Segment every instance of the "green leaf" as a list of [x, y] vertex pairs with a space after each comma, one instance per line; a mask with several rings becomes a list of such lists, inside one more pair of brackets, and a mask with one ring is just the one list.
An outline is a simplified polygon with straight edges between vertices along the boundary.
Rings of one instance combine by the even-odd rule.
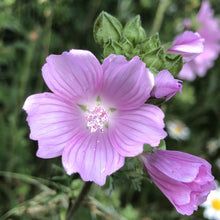
[[145, 31], [141, 25], [141, 22], [139, 14], [132, 19], [133, 20], [128, 21], [123, 30], [123, 37], [127, 38], [127, 39], [135, 45], [141, 42], [146, 38], [146, 34]]
[[107, 42], [104, 46], [104, 53], [103, 51], [104, 57], [110, 56], [108, 55], [112, 54], [116, 54], [118, 55], [123, 54], [123, 49], [121, 45], [116, 41], [110, 38], [108, 42], [108, 44]]
[[106, 12], [102, 11], [100, 14], [97, 18], [94, 24], [93, 31], [93, 35], [96, 42], [100, 44], [104, 44], [108, 42], [110, 38], [116, 41], [119, 41], [121, 37], [122, 33], [122, 26], [120, 22], [114, 17]]

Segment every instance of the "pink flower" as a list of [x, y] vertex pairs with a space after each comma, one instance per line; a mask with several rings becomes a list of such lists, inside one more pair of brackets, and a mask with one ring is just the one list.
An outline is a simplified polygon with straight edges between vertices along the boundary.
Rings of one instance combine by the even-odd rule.
[[197, 56], [202, 52], [203, 52], [204, 46], [204, 39], [198, 34], [200, 33], [195, 33], [191, 31], [185, 31], [185, 32], [175, 38], [174, 43], [174, 44], [166, 51], [171, 53], [182, 54], [183, 56], [183, 60], [184, 62], [188, 62], [195, 58]]
[[38, 147], [37, 156], [43, 158], [50, 158], [62, 156], [62, 163], [68, 175], [78, 172], [84, 181], [93, 181], [100, 185], [104, 184], [107, 176], [121, 168], [124, 163], [124, 157], [132, 157], [142, 153], [144, 142], [156, 147], [166, 135], [163, 119], [164, 115], [162, 111], [154, 105], [144, 104], [149, 97], [154, 84], [154, 80], [152, 75], [139, 58], [135, 57], [129, 62], [122, 56], [111, 55], [105, 59], [102, 66], [91, 52], [83, 50], [70, 50], [70, 52], [65, 52], [60, 55], [51, 55], [46, 58], [47, 62], [42, 69], [43, 77], [48, 87], [53, 93], [48, 92], [32, 95], [27, 98], [24, 104], [23, 108], [28, 114], [27, 121], [31, 129], [30, 138], [38, 141]]
[[196, 19], [198, 24], [201, 28], [198, 29], [198, 32], [203, 39], [205, 40], [204, 45], [204, 51], [194, 59], [188, 63], [185, 64], [182, 70], [179, 75], [179, 78], [184, 79], [191, 81], [195, 79], [196, 75], [202, 77], [206, 74], [207, 70], [211, 68], [214, 64], [215, 58], [216, 60], [220, 52], [220, 32], [219, 23], [218, 19], [214, 18], [214, 13], [208, 1], [203, 1], [199, 12]]
[[205, 160], [201, 158], [185, 153], [176, 151], [160, 150], [155, 150], [155, 153], [148, 153], [144, 156], [140, 156], [150, 176], [153, 181], [175, 207], [178, 212], [184, 215], [191, 215], [196, 209], [197, 211], [199, 205], [206, 201], [207, 197], [211, 190], [216, 189], [214, 178], [211, 173], [211, 165]]
[[173, 96], [179, 91], [182, 95], [182, 85], [180, 80], [174, 78], [171, 73], [167, 70], [162, 70], [156, 75], [155, 80], [155, 87], [152, 91], [151, 96], [157, 98], [161, 98], [166, 97], [166, 101], [170, 99]]

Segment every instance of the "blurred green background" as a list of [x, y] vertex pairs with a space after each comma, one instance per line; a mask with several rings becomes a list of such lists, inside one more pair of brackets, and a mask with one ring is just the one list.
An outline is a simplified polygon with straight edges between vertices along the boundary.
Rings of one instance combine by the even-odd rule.
[[[49, 54], [59, 54], [74, 48], [86, 49], [92, 51], [100, 60], [102, 56], [102, 48], [93, 41], [93, 22], [102, 10], [106, 11], [116, 17], [124, 24], [135, 15], [140, 14], [147, 36], [151, 33], [153, 23], [159, 0], [22, 0], [0, 0], [0, 7], [0, 146], [0, 219], [64, 219], [66, 209], [68, 205], [68, 198], [71, 194], [74, 197], [78, 195], [83, 183], [77, 174], [69, 177], [64, 172], [61, 163], [61, 158], [44, 160], [36, 157], [37, 143], [29, 139], [29, 129], [25, 120], [26, 115], [22, 109], [23, 102], [30, 94], [43, 92], [48, 90], [43, 81], [41, 74], [41, 68]], [[75, 219], [90, 220], [108, 219], [149, 220], [195, 220], [203, 219], [203, 209], [201, 208], [191, 216], [180, 216], [158, 188], [148, 181], [147, 175], [142, 169], [139, 161], [128, 159], [126, 167], [108, 178], [105, 186], [101, 187], [94, 185], [86, 202], [79, 210]], [[209, 70], [204, 78], [198, 78], [193, 82], [183, 82], [183, 95], [178, 94], [161, 107], [166, 114], [165, 122], [177, 119], [182, 121], [190, 130], [190, 135], [188, 139], [183, 141], [176, 140], [169, 137], [166, 138], [167, 148], [187, 152], [204, 158], [212, 164], [214, 177], [220, 181], [220, 59], [216, 59], [214, 68]], [[159, 36], [163, 42], [172, 41], [177, 34], [183, 32], [183, 19], [197, 13], [202, 2], [198, 0], [187, 0], [183, 1], [173, 0], [165, 13]], [[220, 5], [217, 0], [211, 1], [216, 17], [220, 17]]]

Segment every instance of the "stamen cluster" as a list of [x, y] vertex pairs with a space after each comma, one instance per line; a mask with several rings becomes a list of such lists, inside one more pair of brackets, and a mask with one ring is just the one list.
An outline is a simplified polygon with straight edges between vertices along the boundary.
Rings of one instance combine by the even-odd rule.
[[87, 121], [87, 128], [89, 128], [91, 132], [92, 133], [98, 131], [100, 131], [102, 134], [104, 131], [104, 127], [108, 122], [108, 118], [109, 114], [107, 110], [104, 110], [106, 109], [99, 105], [94, 107], [93, 107], [90, 109], [89, 109], [87, 114], [85, 114], [85, 117]]

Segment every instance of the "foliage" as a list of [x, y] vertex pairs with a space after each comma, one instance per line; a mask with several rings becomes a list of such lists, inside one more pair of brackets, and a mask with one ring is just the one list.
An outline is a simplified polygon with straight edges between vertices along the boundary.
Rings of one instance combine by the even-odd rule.
[[95, 22], [93, 32], [94, 38], [97, 43], [103, 45], [104, 49], [104, 58], [111, 54], [124, 55], [128, 60], [135, 56], [139, 56], [142, 61], [145, 62], [147, 67], [155, 74], [164, 69], [168, 70], [175, 76], [179, 73], [182, 68], [183, 64], [182, 59], [182, 55], [179, 55], [166, 53], [166, 50], [161, 44], [158, 33], [151, 36], [147, 37], [145, 31], [141, 25], [141, 22], [139, 14], [126, 23], [124, 27], [123, 27], [118, 19], [103, 11], [98, 17]]

